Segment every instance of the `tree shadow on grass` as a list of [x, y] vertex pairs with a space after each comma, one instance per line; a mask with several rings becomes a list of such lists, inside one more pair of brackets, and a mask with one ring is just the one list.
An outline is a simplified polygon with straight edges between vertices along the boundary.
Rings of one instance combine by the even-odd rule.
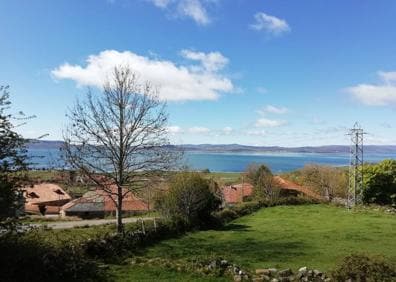
[[232, 224], [228, 224], [216, 230], [223, 231], [250, 231], [250, 226], [241, 224], [231, 223]]

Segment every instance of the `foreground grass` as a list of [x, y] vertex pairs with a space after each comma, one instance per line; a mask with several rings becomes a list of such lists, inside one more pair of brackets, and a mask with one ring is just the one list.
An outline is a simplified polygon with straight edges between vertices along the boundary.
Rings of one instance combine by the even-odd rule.
[[[289, 267], [296, 269], [302, 266], [307, 266], [325, 271], [331, 270], [340, 259], [352, 253], [365, 253], [384, 256], [396, 263], [396, 216], [373, 210], [363, 211], [349, 211], [343, 208], [324, 205], [309, 205], [307, 206], [282, 206], [263, 209], [254, 214], [239, 219], [226, 226], [223, 230], [194, 232], [178, 239], [166, 240], [141, 252], [140, 255], [146, 258], [162, 258], [170, 260], [188, 261], [192, 258], [205, 259], [209, 257], [222, 257], [247, 269], [253, 270], [257, 268], [270, 267], [284, 268]], [[156, 278], [149, 273], [155, 273], [166, 280], [192, 280], [187, 277], [180, 277], [184, 274], [170, 272], [164, 268], [147, 268], [146, 279]], [[119, 281], [133, 281], [123, 279], [123, 273], [129, 277], [143, 277], [138, 267], [134, 266], [125, 266], [117, 269]]]
[[230, 281], [230, 279], [225, 277], [210, 277], [192, 273], [179, 272], [175, 270], [171, 269], [167, 269], [159, 267], [153, 266], [135, 266], [131, 267], [121, 266], [113, 266], [111, 269], [112, 278], [115, 281], [131, 282], [144, 281], [174, 281], [209, 282], [215, 282]]

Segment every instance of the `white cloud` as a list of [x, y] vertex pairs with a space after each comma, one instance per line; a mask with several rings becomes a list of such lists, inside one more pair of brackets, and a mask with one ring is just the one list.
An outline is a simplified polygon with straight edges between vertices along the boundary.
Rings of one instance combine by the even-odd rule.
[[379, 71], [378, 74], [379, 77], [384, 81], [388, 83], [396, 82], [396, 71], [390, 72]]
[[267, 131], [263, 130], [248, 130], [246, 133], [247, 135], [252, 136], [266, 136], [268, 134]]
[[181, 127], [177, 126], [168, 126], [166, 129], [168, 133], [172, 134], [173, 135], [183, 133], [183, 129], [182, 131]]
[[373, 106], [379, 106], [396, 105], [396, 72], [388, 72], [380, 71], [377, 73], [381, 81], [379, 84], [372, 84], [364, 83], [349, 87], [343, 90], [352, 95], [355, 99], [362, 103], [366, 105]]
[[354, 86], [346, 88], [345, 91], [350, 94], [356, 99], [362, 103], [368, 105], [373, 106], [377, 106], [396, 105], [396, 72], [387, 72], [379, 71], [378, 75], [382, 82], [378, 84], [361, 84]]
[[232, 128], [228, 126], [226, 128], [225, 126], [222, 130], [222, 133], [225, 135], [229, 135], [233, 132], [233, 128]]
[[181, 54], [184, 58], [200, 62], [204, 69], [210, 72], [215, 72], [224, 68], [229, 62], [228, 58], [224, 57], [220, 52], [208, 52], [210, 53], [196, 52], [191, 50], [187, 50], [185, 49], [181, 51]]
[[200, 0], [180, 0], [178, 6], [178, 12], [182, 15], [189, 17], [190, 17], [198, 24], [202, 25], [206, 25], [210, 23], [211, 21], [204, 6], [203, 5]]
[[186, 17], [190, 18], [195, 21], [199, 25], [207, 25], [211, 22], [211, 18], [208, 14], [206, 6], [209, 3], [214, 1], [202, 0], [146, 0], [152, 3], [157, 7], [163, 9], [167, 8], [168, 12], [169, 12], [175, 17]]
[[[58, 79], [69, 79], [73, 80], [80, 86], [95, 86], [100, 88], [112, 72], [113, 68], [119, 65], [128, 66], [134, 71], [139, 74], [142, 80], [146, 80], [159, 87], [159, 94], [161, 99], [172, 101], [199, 100], [214, 100], [218, 98], [221, 93], [228, 93], [233, 92], [234, 88], [232, 81], [219, 72], [222, 67], [226, 64], [223, 60], [229, 61], [218, 52], [213, 52], [208, 54], [200, 53], [204, 59], [200, 60], [201, 65], [178, 65], [171, 61], [155, 59], [139, 55], [129, 51], [120, 52], [115, 50], [105, 50], [96, 55], [90, 55], [87, 60], [86, 66], [74, 65], [66, 63], [52, 70], [52, 75]], [[213, 69], [207, 71], [208, 65]], [[221, 66], [219, 58], [223, 58]], [[216, 54], [214, 59], [212, 54]]]
[[284, 107], [279, 107], [271, 105], [267, 105], [264, 109], [264, 111], [268, 113], [279, 114], [284, 114], [288, 112], [288, 109]]
[[165, 8], [170, 4], [171, 0], [148, 0], [148, 1], [153, 3], [156, 6], [160, 8]]
[[388, 85], [379, 85], [361, 84], [356, 86], [347, 88], [346, 91], [351, 94], [359, 101], [364, 104], [372, 106], [383, 106], [392, 104], [396, 104], [396, 86]]
[[205, 127], [194, 126], [196, 127], [192, 127], [188, 129], [189, 133], [196, 134], [202, 134], [206, 133], [205, 134], [210, 132], [210, 129], [209, 129]]
[[279, 127], [287, 124], [287, 122], [282, 120], [274, 120], [265, 118], [261, 118], [257, 120], [255, 124], [256, 127], [263, 127], [270, 128]]
[[254, 19], [255, 17], [255, 22], [249, 26], [254, 30], [263, 31], [276, 35], [279, 35], [283, 33], [287, 32], [291, 30], [288, 24], [285, 20], [267, 14], [262, 12], [259, 12], [255, 14]]

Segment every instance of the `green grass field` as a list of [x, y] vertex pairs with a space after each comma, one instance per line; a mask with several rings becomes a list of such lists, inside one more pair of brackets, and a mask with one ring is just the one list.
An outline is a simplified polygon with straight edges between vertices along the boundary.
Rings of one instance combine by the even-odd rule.
[[241, 180], [242, 173], [236, 172], [210, 172], [212, 173], [204, 174], [202, 175], [204, 176], [215, 179], [217, 181], [221, 184], [227, 184], [225, 185], [234, 184], [240, 182]]
[[[221, 257], [239, 265], [248, 270], [253, 270], [257, 268], [273, 267], [282, 268], [290, 267], [296, 269], [302, 266], [306, 266], [327, 271], [331, 270], [339, 260], [345, 256], [355, 252], [376, 255], [382, 255], [396, 263], [396, 216], [373, 210], [363, 211], [349, 211], [343, 208], [324, 205], [309, 205], [307, 206], [282, 206], [263, 209], [254, 214], [243, 217], [229, 224], [222, 230], [214, 230], [191, 233], [178, 239], [167, 240], [141, 251], [140, 256], [147, 258], [161, 258], [170, 260], [187, 261], [195, 258], [202, 259], [210, 257]], [[173, 281], [210, 281], [214, 278], [201, 277], [153, 266], [143, 268], [139, 266], [118, 266], [112, 269], [117, 281], [148, 281], [152, 280]]]

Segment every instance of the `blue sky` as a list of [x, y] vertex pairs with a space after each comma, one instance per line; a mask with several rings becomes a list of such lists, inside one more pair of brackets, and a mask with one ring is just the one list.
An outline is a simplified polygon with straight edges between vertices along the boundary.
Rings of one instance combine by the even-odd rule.
[[62, 128], [68, 123], [65, 114], [68, 108], [91, 87], [100, 85], [105, 72], [116, 64], [128, 64], [145, 80], [149, 80], [159, 87], [162, 98], [168, 101], [170, 138], [175, 143], [230, 143], [289, 146], [339, 144], [348, 144], [347, 129], [358, 120], [367, 132], [366, 144], [396, 144], [394, 130], [396, 126], [396, 31], [395, 27], [396, 0], [305, 0], [297, 1], [275, 0], [62, 0], [1, 0], [0, 5], [0, 84], [10, 84], [14, 109], [38, 116], [19, 130], [26, 137], [35, 137], [48, 133], [47, 139], [56, 140], [62, 138]]

